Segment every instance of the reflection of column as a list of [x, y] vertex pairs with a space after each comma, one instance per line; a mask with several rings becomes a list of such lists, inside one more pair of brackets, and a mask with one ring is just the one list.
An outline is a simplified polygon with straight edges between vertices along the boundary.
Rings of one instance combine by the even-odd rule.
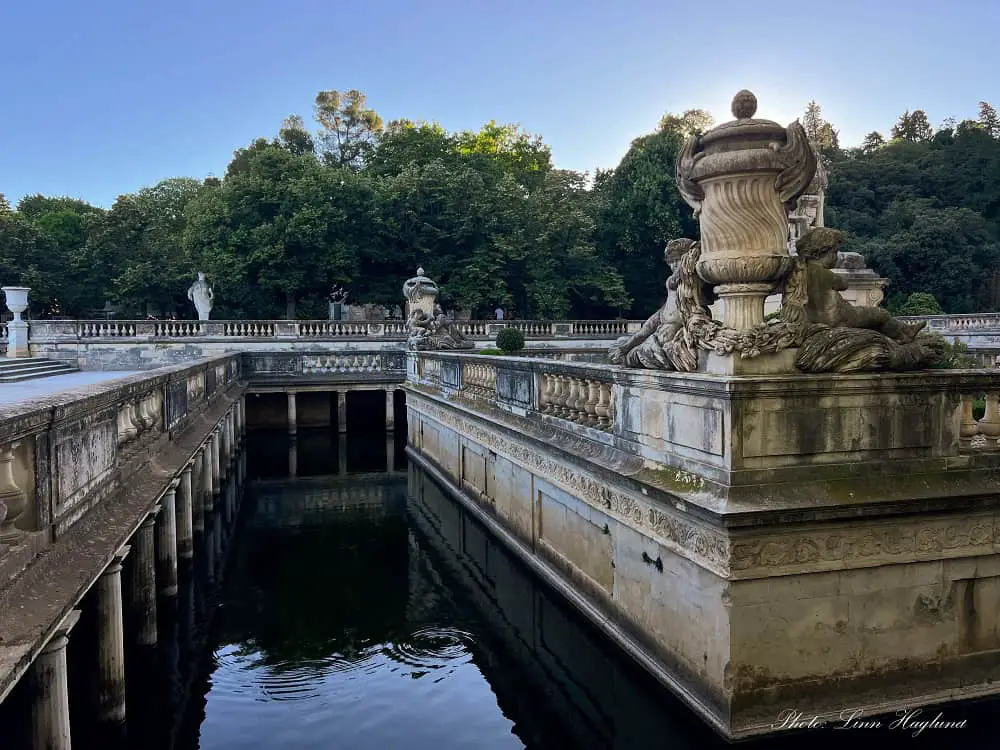
[[211, 442], [212, 454], [212, 492], [213, 496], [219, 494], [221, 487], [220, 453], [221, 449], [221, 431], [217, 425], [212, 434]]
[[297, 434], [297, 420], [296, 397], [295, 392], [287, 392], [287, 410], [288, 432], [291, 436]]
[[395, 389], [391, 387], [387, 387], [385, 391], [386, 401], [386, 405], [385, 426], [387, 431], [391, 431], [395, 429], [394, 420], [394, 397]]
[[341, 390], [337, 392], [337, 418], [338, 432], [345, 433], [347, 429], [346, 400], [346, 391]]
[[177, 540], [178, 554], [180, 558], [189, 559], [193, 557], [193, 542], [192, 467], [189, 463], [181, 472], [178, 497], [177, 514]]
[[116, 554], [111, 563], [98, 579], [96, 587], [98, 620], [98, 650], [99, 664], [97, 698], [98, 704], [98, 721], [122, 722], [125, 718], [125, 669], [121, 577], [122, 561], [130, 549], [126, 546]]
[[297, 467], [298, 447], [297, 440], [294, 436], [289, 442], [288, 449], [288, 463], [289, 467], [288, 472], [290, 477], [297, 477]]
[[337, 462], [337, 475], [343, 475], [347, 473], [347, 441], [346, 434], [342, 433], [337, 436], [338, 459]]
[[175, 596], [177, 592], [177, 558], [175, 492], [180, 480], [173, 479], [161, 500], [162, 510], [157, 519], [157, 566], [156, 577], [160, 595], [165, 596]]
[[230, 449], [227, 429], [226, 428], [226, 418], [224, 415], [216, 428], [217, 433], [219, 437], [219, 470], [220, 486], [225, 483], [226, 478], [228, 474], [228, 457]]
[[80, 610], [72, 610], [58, 627], [54, 635], [44, 647], [31, 666], [29, 675], [33, 694], [31, 713], [33, 747], [48, 750], [71, 750], [71, 742], [66, 651], [69, 633], [80, 617]]
[[155, 549], [155, 529], [156, 513], [160, 511], [160, 507], [156, 505], [153, 510], [142, 522], [132, 540], [132, 565], [130, 603], [136, 626], [135, 641], [140, 645], [154, 645], [157, 640], [157, 616], [155, 566], [156, 562]]
[[387, 457], [386, 464], [386, 472], [392, 472], [395, 468], [395, 436], [393, 432], [386, 435], [386, 453]]
[[196, 453], [193, 460], [192, 489], [192, 526], [193, 532], [199, 534], [204, 531], [204, 480], [203, 476], [204, 468], [204, 462], [203, 449], [199, 449]]

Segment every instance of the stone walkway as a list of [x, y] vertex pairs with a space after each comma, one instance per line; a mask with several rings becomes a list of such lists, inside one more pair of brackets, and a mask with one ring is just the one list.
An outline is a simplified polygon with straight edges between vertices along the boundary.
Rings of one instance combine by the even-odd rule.
[[0, 384], [0, 405], [7, 405], [30, 399], [54, 395], [62, 391], [71, 390], [86, 386], [135, 375], [139, 371], [88, 371], [70, 373], [16, 383], [6, 383]]

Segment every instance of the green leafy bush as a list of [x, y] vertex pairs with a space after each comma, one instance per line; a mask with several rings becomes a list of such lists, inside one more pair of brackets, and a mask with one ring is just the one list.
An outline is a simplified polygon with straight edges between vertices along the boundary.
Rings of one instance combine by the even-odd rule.
[[478, 354], [485, 355], [502, 355], [503, 351], [497, 348], [489, 347], [483, 349], [478, 352]]
[[495, 345], [505, 353], [511, 353], [523, 349], [525, 342], [524, 334], [518, 329], [511, 327], [505, 327], [498, 332]]
[[939, 334], [934, 334], [944, 340], [944, 350], [941, 359], [931, 367], [935, 369], [972, 369], [978, 367], [975, 357], [969, 353], [968, 347], [965, 343], [956, 340], [949, 341]]

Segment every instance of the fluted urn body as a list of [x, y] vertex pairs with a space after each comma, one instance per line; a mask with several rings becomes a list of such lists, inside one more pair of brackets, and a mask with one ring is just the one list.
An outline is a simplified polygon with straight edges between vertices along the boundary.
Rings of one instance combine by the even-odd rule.
[[701, 254], [697, 272], [708, 283], [723, 302], [723, 323], [728, 327], [743, 331], [764, 321], [764, 301], [788, 270], [791, 262], [788, 247], [788, 212], [810, 184], [818, 165], [803, 128], [797, 121], [785, 128], [772, 121], [755, 119], [756, 99], [749, 91], [740, 91], [733, 100], [733, 114], [737, 119], [687, 140], [677, 158], [677, 183], [685, 200], [695, 209], [701, 232]]

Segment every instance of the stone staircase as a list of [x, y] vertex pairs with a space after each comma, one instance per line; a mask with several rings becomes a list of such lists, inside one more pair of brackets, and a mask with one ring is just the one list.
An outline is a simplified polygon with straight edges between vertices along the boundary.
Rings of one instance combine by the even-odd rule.
[[70, 373], [78, 371], [77, 367], [62, 361], [36, 357], [24, 358], [0, 359], [0, 384], [7, 383], [12, 383]]

